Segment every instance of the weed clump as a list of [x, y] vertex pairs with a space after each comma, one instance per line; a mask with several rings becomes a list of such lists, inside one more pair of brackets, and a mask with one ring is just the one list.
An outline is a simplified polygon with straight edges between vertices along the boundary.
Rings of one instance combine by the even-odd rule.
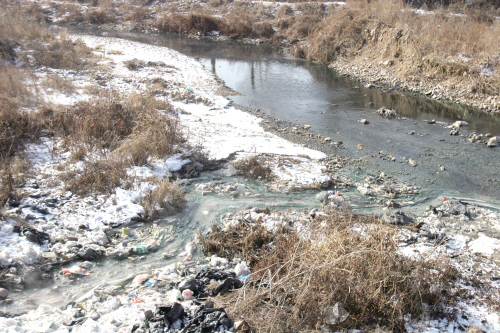
[[150, 220], [156, 217], [161, 213], [166, 214], [170, 214], [183, 208], [185, 203], [185, 191], [179, 186], [178, 182], [171, 182], [167, 176], [166, 178], [158, 182], [156, 187], [148, 192], [141, 200], [141, 205], [144, 209], [142, 216], [145, 220]]
[[[309, 238], [302, 237], [293, 230], [283, 233], [278, 233], [272, 237], [272, 247], [261, 246], [259, 258], [252, 266], [251, 283], [237, 292], [217, 299], [218, 304], [231, 304], [227, 311], [234, 318], [244, 318], [255, 331], [286, 332], [316, 329], [322, 325], [336, 331], [347, 329], [381, 326], [393, 331], [404, 331], [403, 316], [409, 314], [415, 319], [427, 311], [432, 315], [439, 314], [442, 298], [453, 297], [453, 282], [458, 276], [457, 272], [443, 259], [419, 258], [413, 259], [400, 255], [395, 240], [397, 229], [379, 222], [374, 218], [338, 211], [330, 211], [327, 216], [319, 216], [309, 224]], [[251, 227], [243, 223], [238, 227], [229, 228], [224, 236], [220, 236], [223, 231], [215, 229], [221, 244], [213, 245], [214, 239], [204, 242], [204, 250], [223, 249], [226, 239], [230, 245], [238, 243], [233, 240], [243, 238], [252, 233]], [[345, 321], [334, 323], [326, 319], [327, 311], [339, 303], [349, 314]], [[245, 250], [246, 243], [240, 241], [241, 247]]]
[[264, 156], [255, 155], [240, 160], [233, 163], [233, 165], [238, 171], [238, 175], [248, 178], [253, 179], [272, 180], [272, 171], [267, 158]]
[[98, 160], [94, 161], [90, 161], [85, 163], [83, 170], [77, 173], [71, 172], [72, 177], [66, 184], [66, 189], [78, 195], [85, 195], [95, 193], [110, 194], [114, 192], [115, 188], [120, 186], [127, 187], [124, 182], [127, 178], [125, 164], [119, 161], [113, 160]]
[[218, 31], [221, 30], [222, 24], [221, 20], [210, 15], [195, 13], [184, 14], [175, 13], [169, 14], [163, 16], [158, 20], [156, 25], [159, 30], [163, 32], [174, 33], [198, 33], [205, 34], [214, 30]]
[[232, 225], [225, 229], [221, 228], [215, 224], [212, 225], [211, 231], [207, 236], [199, 235], [204, 254], [210, 255], [214, 254], [221, 257], [233, 258], [238, 257], [244, 258], [250, 266], [256, 264], [260, 259], [262, 254], [265, 250], [265, 246], [273, 241], [276, 235], [269, 231], [261, 225], [249, 226], [243, 223], [240, 223], [236, 225]]

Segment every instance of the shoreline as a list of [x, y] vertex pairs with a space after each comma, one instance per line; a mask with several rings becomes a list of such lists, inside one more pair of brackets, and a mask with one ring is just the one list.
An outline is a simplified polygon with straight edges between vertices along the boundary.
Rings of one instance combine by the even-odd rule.
[[[424, 76], [412, 79], [419, 82], [415, 84], [402, 77], [405, 73], [398, 69], [393, 68], [394, 63], [377, 63], [363, 62], [358, 59], [348, 60], [344, 58], [340, 58], [330, 63], [317, 63], [325, 65], [334, 70], [339, 74], [350, 78], [361, 83], [367, 88], [378, 89], [389, 92], [393, 91], [418, 95], [438, 102], [458, 104], [471, 109], [475, 112], [481, 112], [500, 117], [500, 96], [484, 94], [470, 91], [467, 84], [462, 82], [454, 82], [448, 83], [447, 81], [433, 82]], [[154, 29], [128, 29], [121, 25], [106, 26], [86, 24], [78, 25], [54, 25], [60, 28], [96, 29], [103, 32], [138, 33], [149, 35], [160, 34], [210, 40], [218, 42], [231, 42], [247, 44], [266, 44], [278, 48], [282, 54], [291, 54], [290, 50], [292, 45], [277, 44], [261, 38], [252, 38], [234, 39], [224, 36], [199, 36], [187, 34], [167, 33], [160, 32]], [[307, 59], [298, 57], [298, 59]]]
[[[333, 155], [339, 149], [333, 140], [312, 133], [305, 127], [265, 116], [256, 110], [242, 110], [215, 93], [223, 84], [193, 59], [166, 48], [103, 37], [86, 36], [95, 53], [109, 56], [115, 60], [102, 58], [113, 70], [108, 73], [108, 85], [120, 84], [124, 92], [139, 90], [146, 92], [147, 87], [143, 80], [154, 73], [170, 83], [175, 82], [176, 96], [180, 93], [184, 96], [172, 102], [191, 142], [203, 144], [213, 158], [221, 159], [243, 150], [243, 155], [271, 154], [297, 157], [289, 170], [293, 183], [298, 173], [293, 164], [298, 163], [316, 167], [307, 175], [301, 171], [302, 180], [315, 182], [323, 172], [323, 161], [333, 162], [326, 168], [334, 173], [344, 161]], [[135, 271], [134, 283], [121, 289], [113, 286], [94, 290], [78, 299], [81, 306], [74, 304], [79, 316], [81, 308], [87, 309], [85, 322], [74, 331], [82, 331], [94, 327], [124, 332], [151, 319], [150, 314], [163, 302], [176, 303], [181, 296], [174, 292], [179, 284], [197, 273], [197, 267], [191, 264], [181, 267], [182, 263], [167, 266], [161, 269], [149, 268], [145, 277], [142, 269]], [[435, 249], [434, 240], [445, 240], [450, 241], [441, 245], [440, 255], [447, 257], [457, 256], [469, 263], [468, 242], [478, 235], [481, 229], [465, 230], [468, 236], [456, 239], [451, 238], [467, 224], [464, 219], [474, 213], [482, 226], [498, 219], [498, 214], [492, 217], [489, 211], [464, 206], [460, 203], [444, 203], [439, 209], [421, 217], [420, 229], [403, 237], [405, 252], [425, 254]], [[46, 330], [50, 331], [53, 324], [62, 328], [74, 325], [72, 309], [62, 311], [55, 305], [44, 304], [33, 311], [23, 316], [20, 321], [2, 321], [12, 326], [35, 325], [41, 319], [53, 319]], [[234, 214], [235, 220], [249, 216], [251, 223], [267, 222], [273, 230], [283, 220], [285, 226], [290, 226], [290, 220], [286, 219], [285, 213], [278, 212], [273, 215], [248, 209]], [[109, 236], [104, 230], [109, 231], [116, 243], [106, 249], [107, 255], [136, 262], [127, 257], [126, 247], [123, 241], [130, 239], [114, 229], [103, 227], [99, 240], [105, 247]], [[79, 223], [92, 218], [87, 211], [97, 206], [101, 209], [105, 202], [90, 202], [88, 207], [77, 197], [72, 202], [64, 201], [65, 206], [80, 205], [75, 215], [85, 218], [75, 225], [79, 234], [66, 244], [73, 244], [83, 238], [89, 228], [80, 228]], [[383, 197], [398, 194], [392, 189], [384, 189], [384, 179], [372, 179], [359, 186], [365, 193]], [[119, 212], [125, 215], [124, 220], [131, 217], [126, 215], [128, 208], [138, 209], [134, 198], [129, 198], [125, 190], [120, 189], [120, 197], [115, 196], [114, 200], [126, 198], [131, 201], [118, 204], [109, 202], [110, 216]], [[160, 161], [163, 175], [173, 172], [174, 164], [182, 166], [192, 162], [185, 162], [191, 156], [175, 156], [174, 160]], [[331, 207], [344, 205], [343, 196], [326, 192], [324, 202]], [[154, 63], [135, 70], [127, 69], [123, 64], [137, 56], [140, 61]], [[134, 167], [137, 177], [152, 177], [155, 173], [147, 167]], [[219, 257], [212, 266], [209, 258], [201, 257], [199, 265], [216, 268], [221, 266]], [[304, 213], [295, 225], [313, 221], [310, 214]], [[186, 297], [181, 299], [187, 310], [198, 305]], [[488, 313], [483, 310], [467, 322], [477, 322]], [[451, 231], [445, 230], [440, 212], [449, 219]], [[481, 240], [487, 240], [500, 248], [499, 242], [482, 236]], [[498, 317], [485, 324], [497, 327]], [[122, 54], [111, 54], [119, 45], [122, 49]], [[141, 225], [149, 228], [143, 232], [154, 231], [155, 225]], [[326, 150], [321, 153], [303, 146], [307, 144], [312, 148]], [[43, 200], [43, 196], [29, 198], [36, 204], [38, 199]], [[209, 105], [199, 102], [200, 98], [209, 99]], [[150, 250], [159, 244], [149, 243]], [[273, 133], [281, 135], [287, 139], [277, 138]], [[485, 269], [490, 269], [493, 264], [488, 262]], [[485, 274], [484, 279], [494, 279], [490, 275]], [[285, 166], [281, 165], [272, 170], [280, 170]], [[477, 245], [478, 253], [485, 250]], [[458, 213], [450, 213], [449, 209], [455, 209]], [[401, 217], [393, 215], [393, 222]], [[100, 220], [96, 219], [94, 224], [99, 226]], [[47, 158], [52, 155], [47, 149]], [[407, 187], [404, 191], [415, 190]], [[297, 215], [292, 210], [289, 215]]]

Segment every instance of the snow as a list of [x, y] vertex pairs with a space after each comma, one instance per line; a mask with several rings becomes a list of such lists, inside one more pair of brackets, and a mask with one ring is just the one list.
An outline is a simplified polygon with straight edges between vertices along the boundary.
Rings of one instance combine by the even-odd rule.
[[[314, 160], [326, 157], [323, 153], [291, 143], [273, 134], [265, 132], [260, 125], [261, 119], [230, 106], [228, 100], [215, 94], [220, 85], [213, 74], [195, 60], [167, 48], [114, 38], [89, 36], [69, 36], [75, 40], [79, 39], [91, 47], [100, 58], [101, 68], [107, 67], [105, 74], [109, 89], [125, 94], [147, 91], [146, 78], [159, 77], [171, 85], [173, 89], [182, 92], [189, 86], [196, 96], [209, 99], [211, 106], [198, 103], [171, 102], [178, 111], [182, 128], [190, 144], [202, 147], [211, 158], [222, 159], [238, 151], [240, 158], [257, 153], [275, 154], [287, 156], [305, 156], [310, 157], [298, 159], [298, 163], [273, 170], [280, 179], [298, 185], [326, 182], [330, 179], [323, 174], [323, 167]], [[160, 159], [154, 159], [146, 166], [131, 166], [126, 173], [134, 179], [132, 187], [127, 189], [116, 188], [113, 194], [82, 198], [65, 190], [65, 183], [60, 181], [60, 176], [65, 172], [73, 170], [78, 173], [84, 168], [84, 161], [71, 161], [71, 153], [66, 151], [61, 140], [54, 138], [42, 138], [40, 143], [29, 144], [26, 150], [31, 166], [32, 181], [36, 186], [25, 188], [25, 198], [21, 200], [22, 210], [12, 209], [8, 212], [28, 219], [33, 227], [49, 234], [52, 243], [65, 238], [83, 226], [88, 229], [79, 241], [84, 243], [96, 241], [93, 234], [108, 226], [117, 226], [129, 223], [144, 211], [140, 203], [142, 197], [156, 186], [152, 179], [160, 180], [179, 170], [186, 164], [191, 162], [189, 151]], [[41, 246], [27, 241], [25, 237], [8, 231], [8, 226], [16, 222], [0, 221], [3, 228], [0, 232], [0, 265], [12, 264], [17, 260], [32, 264], [39, 260], [42, 252], [50, 250], [50, 245]], [[90, 98], [80, 88], [90, 84], [96, 84], [92, 76], [84, 73], [75, 74], [62, 70], [50, 70], [51, 74], [58, 74], [71, 81], [78, 91], [70, 95], [64, 95], [50, 89], [41, 93], [47, 101], [66, 105]], [[134, 70], [127, 69], [125, 61], [134, 60], [157, 63]], [[57, 201], [56, 207], [47, 207], [44, 201], [48, 198]], [[40, 72], [40, 80], [47, 76], [47, 72]], [[43, 214], [38, 210], [39, 206], [45, 210]], [[65, 166], [61, 172], [61, 164]]]
[[470, 242], [469, 244], [469, 248], [472, 253], [478, 253], [486, 255], [491, 255], [493, 254], [495, 250], [500, 249], [500, 243], [498, 239], [492, 238], [487, 236], [481, 233], [480, 237], [475, 240]]
[[[324, 167], [317, 161], [327, 156], [323, 153], [289, 142], [273, 134], [264, 131], [260, 125], [261, 119], [231, 106], [228, 100], [215, 94], [219, 86], [214, 75], [195, 60], [167, 48], [115, 38], [73, 35], [72, 39], [80, 39], [102, 56], [101, 60], [102, 66], [108, 66], [108, 87], [125, 94], [147, 91], [146, 79], [156, 77], [163, 79], [180, 92], [191, 86], [195, 95], [209, 100], [211, 105], [173, 101], [185, 135], [191, 145], [200, 145], [211, 158], [222, 159], [238, 152], [238, 159], [254, 154], [268, 154], [281, 157], [292, 156], [294, 160], [286, 163], [271, 163], [273, 173], [281, 180], [292, 184], [305, 185], [327, 182], [331, 179], [323, 173]], [[40, 143], [28, 145], [27, 152], [33, 175], [39, 187], [25, 189], [27, 196], [21, 200], [21, 217], [30, 217], [32, 226], [49, 233], [52, 244], [40, 246], [13, 232], [14, 220], [0, 221], [0, 267], [19, 261], [31, 264], [40, 259], [42, 252], [62, 246], [57, 240], [66, 237], [84, 225], [87, 229], [78, 242], [104, 245], [107, 240], [104, 230], [109, 226], [117, 226], [129, 223], [143, 211], [140, 201], [145, 194], [156, 186], [151, 178], [162, 179], [191, 162], [188, 152], [153, 160], [148, 165], [129, 167], [126, 172], [136, 179], [130, 189], [116, 188], [113, 194], [81, 198], [65, 190], [65, 183], [50, 185], [50, 180], [57, 179], [61, 172], [58, 167], [65, 162], [70, 170], [82, 170], [83, 162], [71, 162], [69, 153], [64, 153], [60, 142], [55, 138], [43, 138]], [[154, 302], [166, 301], [150, 294], [145, 304], [129, 304], [127, 299], [108, 298], [97, 311], [102, 315], [97, 321], [89, 319], [83, 324], [74, 328], [71, 332], [128, 332], [135, 322], [144, 320], [144, 308], [154, 308]], [[43, 305], [20, 318], [12, 319], [0, 317], [0, 332], [69, 332], [64, 328], [57, 328], [71, 320], [70, 312], [47, 305]], [[448, 240], [438, 248], [423, 243], [400, 247], [400, 253], [409, 257], [428, 253], [433, 259], [455, 253], [469, 252], [490, 255], [500, 248], [500, 241], [480, 233], [479, 238], [472, 241], [466, 236], [460, 235]], [[408, 323], [407, 330], [413, 332], [459, 331], [463, 326], [474, 325], [493, 331], [500, 331], [499, 317], [485, 307], [461, 303], [460, 309], [468, 314], [468, 318], [457, 318], [453, 323], [445, 319], [428, 321], [424, 327]], [[89, 98], [81, 92], [69, 96], [51, 92], [44, 93], [44, 98], [54, 103], [69, 104]], [[159, 66], [148, 66], [132, 71], [123, 62], [133, 59], [165, 63]], [[275, 230], [282, 221], [278, 215], [261, 221], [268, 229]], [[300, 234], [307, 236], [308, 228], [298, 221], [294, 226]], [[91, 78], [80, 75], [72, 77], [81, 87], [85, 81], [91, 82]], [[54, 207], [43, 206], [46, 198], [55, 199], [58, 204]], [[488, 219], [498, 221], [498, 214], [488, 211]], [[36, 210], [39, 206], [47, 209], [48, 214], [43, 214]], [[81, 306], [92, 307], [89, 300]], [[122, 321], [123, 325], [117, 328], [116, 321]], [[431, 224], [434, 217], [428, 217], [426, 221]], [[9, 213], [16, 214], [18, 209], [13, 209]], [[259, 213], [251, 217], [258, 220]]]

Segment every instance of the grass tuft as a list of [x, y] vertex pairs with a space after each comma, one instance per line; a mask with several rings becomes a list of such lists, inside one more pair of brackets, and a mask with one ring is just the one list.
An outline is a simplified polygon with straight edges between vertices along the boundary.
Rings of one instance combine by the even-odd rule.
[[272, 178], [272, 171], [269, 165], [268, 159], [263, 156], [255, 155], [250, 157], [244, 158], [233, 163], [233, 165], [238, 171], [238, 175], [248, 178], [252, 179], [256, 179], [269, 180]]
[[[252, 267], [251, 284], [236, 292], [217, 298], [218, 304], [231, 304], [227, 312], [234, 318], [244, 318], [255, 331], [278, 332], [294, 332], [317, 329], [321, 325], [335, 331], [356, 328], [382, 327], [394, 331], [404, 331], [403, 315], [411, 314], [414, 319], [426, 313], [439, 314], [442, 300], [453, 296], [453, 282], [458, 276], [457, 271], [450, 266], [446, 260], [425, 258], [410, 259], [399, 254], [395, 240], [396, 228], [380, 223], [376, 219], [340, 211], [330, 211], [328, 215], [317, 218], [310, 226], [311, 237], [301, 237], [291, 230], [286, 233], [278, 233], [273, 238], [272, 247], [260, 246], [259, 258]], [[223, 250], [227, 240], [238, 239], [241, 254], [256, 251], [243, 240], [254, 228], [243, 223], [238, 227], [233, 227], [225, 231], [214, 229], [215, 236], [209, 236], [202, 242], [205, 250]], [[350, 314], [345, 321], [334, 324], [326, 320], [326, 311], [338, 303]], [[215, 247], [211, 244], [218, 240], [222, 243]], [[253, 259], [253, 256], [244, 255], [244, 260]]]
[[109, 160], [99, 160], [86, 162], [81, 172], [70, 172], [74, 176], [66, 183], [66, 189], [76, 194], [80, 195], [97, 194], [95, 193], [108, 194], [113, 193], [116, 187], [126, 187], [124, 181], [127, 177], [125, 165], [123, 162], [111, 159]]
[[178, 182], [171, 182], [167, 176], [163, 181], [159, 181], [156, 187], [148, 192], [142, 199], [141, 204], [144, 209], [143, 215], [142, 217], [147, 220], [151, 220], [161, 214], [170, 214], [183, 208], [185, 204], [185, 191], [179, 186]]

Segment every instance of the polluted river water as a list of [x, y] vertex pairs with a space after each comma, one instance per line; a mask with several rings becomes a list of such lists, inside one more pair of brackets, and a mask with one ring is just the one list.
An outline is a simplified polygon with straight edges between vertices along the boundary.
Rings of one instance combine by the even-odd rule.
[[[450, 135], [445, 126], [457, 120], [466, 120], [471, 125], [461, 130], [465, 135], [470, 132], [500, 134], [500, 119], [458, 105], [441, 103], [424, 98], [395, 92], [387, 92], [361, 87], [357, 82], [335, 74], [331, 69], [299, 59], [282, 55], [273, 48], [268, 46], [192, 39], [170, 36], [107, 32], [105, 35], [168, 47], [198, 59], [206, 68], [219, 76], [231, 88], [242, 95], [229, 96], [237, 104], [252, 108], [260, 109], [270, 116], [302, 125], [310, 125], [312, 132], [343, 142], [337, 149], [336, 153], [364, 161], [363, 165], [348, 166], [342, 171], [345, 177], [359, 182], [369, 175], [377, 175], [383, 172], [423, 189], [419, 195], [409, 197], [415, 204], [404, 211], [416, 215], [431, 204], [436, 204], [443, 195], [461, 198], [498, 210], [500, 198], [500, 168], [498, 161], [500, 149], [489, 149], [483, 144], [469, 142], [463, 137]], [[146, 242], [153, 235], [176, 235], [161, 242], [159, 251], [127, 260], [106, 259], [92, 269], [92, 275], [83, 279], [69, 280], [62, 277], [49, 287], [17, 294], [19, 300], [4, 309], [13, 314], [32, 309], [49, 298], [54, 305], [63, 305], [69, 300], [77, 299], [104, 281], [124, 279], [143, 270], [167, 265], [179, 259], [168, 254], [183, 248], [194, 236], [195, 232], [208, 230], [213, 222], [219, 222], [222, 215], [246, 206], [267, 206], [273, 209], [310, 209], [321, 205], [315, 198], [316, 190], [297, 193], [278, 193], [269, 191], [263, 184], [234, 177], [222, 178], [220, 174], [206, 171], [197, 179], [186, 182], [188, 204], [184, 211], [176, 215], [160, 219], [150, 224], [137, 223], [129, 226], [131, 230], [140, 230], [138, 239]], [[194, 185], [216, 179], [244, 183], [260, 194], [256, 197], [204, 196], [193, 190]], [[353, 188], [342, 189], [351, 197], [355, 212], [381, 214], [381, 205], [365, 198]], [[399, 119], [387, 119], [378, 116], [375, 111], [382, 106], [396, 110], [403, 118]], [[411, 158], [419, 163], [414, 167], [405, 162]], [[359, 124], [358, 119], [368, 119], [369, 125]], [[436, 119], [436, 124], [429, 124], [426, 120]], [[395, 160], [383, 159], [391, 155]], [[357, 149], [360, 143], [365, 149]], [[92, 32], [98, 35], [103, 32]]]
[[[462, 197], [495, 204], [500, 203], [500, 167], [499, 163], [500, 149], [489, 149], [483, 144], [469, 142], [466, 137], [449, 135], [450, 129], [445, 127], [461, 119], [470, 125], [459, 130], [464, 136], [470, 133], [500, 135], [500, 117], [480, 112], [455, 103], [434, 101], [422, 96], [394, 91], [390, 92], [366, 88], [355, 81], [337, 74], [328, 67], [281, 54], [273, 46], [211, 41], [176, 36], [92, 31], [97, 35], [102, 34], [167, 47], [197, 59], [209, 70], [218, 76], [239, 95], [229, 96], [236, 104], [251, 108], [260, 109], [269, 116], [302, 125], [311, 125], [311, 132], [320, 134], [342, 144], [337, 150], [338, 154], [365, 160], [364, 169], [373, 174], [387, 173], [437, 194]], [[378, 116], [375, 112], [382, 107], [394, 109], [402, 118], [388, 119]], [[406, 162], [411, 159], [418, 163], [415, 168]], [[366, 125], [360, 123], [361, 118], [370, 122]], [[360, 144], [365, 149], [357, 149]]]

